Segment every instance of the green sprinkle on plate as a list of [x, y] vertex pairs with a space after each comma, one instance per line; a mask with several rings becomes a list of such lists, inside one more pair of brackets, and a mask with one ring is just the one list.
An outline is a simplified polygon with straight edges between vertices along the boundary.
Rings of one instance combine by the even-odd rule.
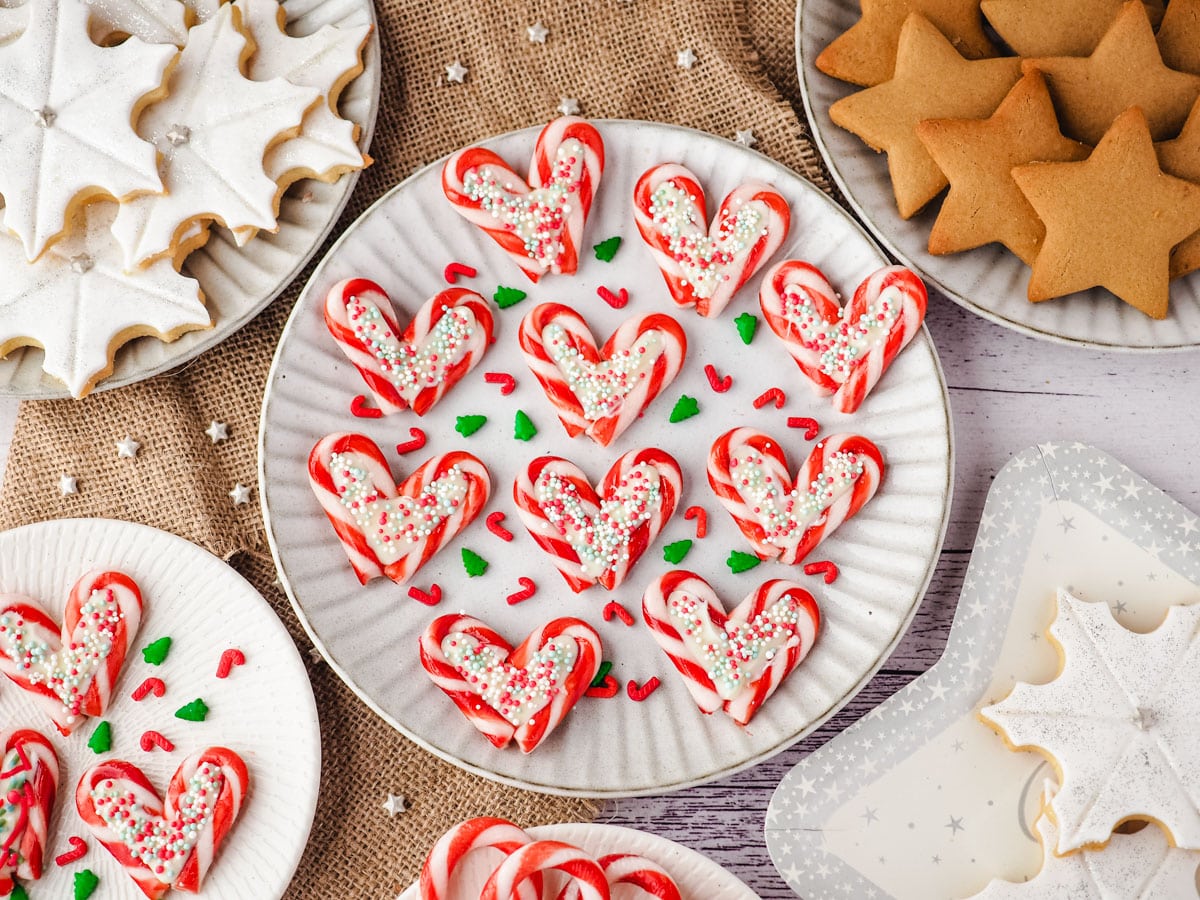
[[111, 726], [108, 721], [101, 721], [95, 729], [92, 735], [88, 741], [87, 745], [95, 754], [102, 754], [108, 752], [111, 748], [112, 741]]
[[466, 415], [456, 417], [455, 431], [465, 437], [472, 435], [480, 429], [487, 421], [487, 417], [483, 415]]
[[614, 236], [594, 245], [593, 249], [598, 260], [605, 262], [611, 262], [615, 256], [621, 244], [622, 240], [621, 236]]
[[730, 569], [735, 574], [742, 573], [754, 568], [760, 564], [761, 560], [753, 554], [735, 550], [731, 552], [726, 562]]
[[669, 419], [670, 423], [677, 423], [697, 415], [699, 412], [699, 405], [696, 398], [686, 395], [681, 395], [671, 411]]
[[527, 297], [527, 293], [517, 288], [500, 285], [493, 294], [493, 299], [499, 308], [506, 309], [518, 303]]
[[663, 557], [666, 562], [673, 564], [679, 564], [688, 554], [693, 544], [692, 539], [684, 539], [663, 546]]
[[142, 650], [142, 654], [145, 662], [149, 664], [157, 666], [162, 664], [167, 657], [173, 640], [168, 636], [157, 639]]
[[461, 553], [463, 565], [469, 577], [475, 577], [483, 575], [486, 571], [489, 565], [487, 561], [474, 552], [467, 548], [463, 548]]
[[205, 703], [201, 698], [198, 698], [185, 705], [175, 712], [175, 717], [187, 721], [200, 722], [204, 721], [209, 709]]
[[518, 410], [515, 415], [514, 424], [514, 438], [521, 441], [530, 441], [537, 433], [537, 428], [527, 414], [522, 410]]
[[611, 661], [603, 660], [598, 669], [595, 677], [589, 687], [603, 687], [607, 676], [611, 670], [613, 665]]
[[751, 345], [755, 335], [758, 323], [757, 317], [749, 313], [742, 313], [733, 320], [743, 344]]
[[74, 900], [88, 900], [97, 888], [100, 880], [98, 876], [90, 869], [84, 869], [74, 874]]

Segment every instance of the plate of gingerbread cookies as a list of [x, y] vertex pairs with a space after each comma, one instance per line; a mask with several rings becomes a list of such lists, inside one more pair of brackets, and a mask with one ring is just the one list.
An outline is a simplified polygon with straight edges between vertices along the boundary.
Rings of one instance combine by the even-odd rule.
[[[779, 165], [720, 138], [658, 124], [564, 118], [461, 150], [399, 184], [347, 230], [313, 275], [282, 336], [268, 384], [259, 437], [263, 512], [281, 581], [314, 642], [341, 677], [386, 721], [434, 753], [488, 777], [543, 791], [592, 796], [652, 793], [718, 778], [781, 750], [833, 714], [878, 668], [909, 623], [934, 568], [948, 508], [953, 455], [946, 392], [935, 350], [923, 326], [926, 292], [913, 272], [892, 265], [854, 222], [820, 192]], [[710, 658], [711, 641], [730, 650], [724, 661]]]
[[332, 228], [365, 164], [378, 104], [380, 69], [373, 5], [365, 0], [240, 0], [228, 4], [168, 0], [148, 16], [140, 3], [29, 3], [12, 9], [0, 25], [0, 132], [5, 136], [0, 192], [6, 236], [0, 247], [7, 277], [0, 302], [0, 394], [22, 398], [81, 397], [93, 390], [116, 387], [171, 370], [220, 342], [252, 319], [294, 278]]
[[864, 14], [856, 0], [802, 0], [797, 9], [797, 62], [805, 109], [822, 153], [843, 195], [888, 251], [921, 273], [931, 285], [970, 310], [1007, 327], [1051, 341], [1113, 349], [1154, 351], [1195, 347], [1200, 339], [1200, 186], [1200, 65], [1197, 5], [1190, 0], [1170, 4], [1093, 0], [1054, 6], [1011, 0], [904, 2], [872, 6]]

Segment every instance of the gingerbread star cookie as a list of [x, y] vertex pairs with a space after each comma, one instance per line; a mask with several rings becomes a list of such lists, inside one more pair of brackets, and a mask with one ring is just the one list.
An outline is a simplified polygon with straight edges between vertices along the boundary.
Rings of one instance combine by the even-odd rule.
[[88, 34], [89, 7], [84, 3], [53, 0], [27, 0], [28, 24], [21, 36], [0, 47], [0, 192], [6, 203], [5, 223], [8, 229], [20, 237], [28, 260], [36, 259], [64, 230], [71, 207], [105, 194], [120, 199], [162, 190], [154, 147], [140, 138], [132, 127], [143, 107], [162, 88], [165, 72], [178, 54], [174, 46], [151, 46], [133, 38], [114, 48], [102, 48], [93, 43]]
[[[1183, 179], [1200, 186], [1200, 99], [1194, 106], [1179, 136], [1173, 140], [1154, 145], [1163, 171], [1170, 175]], [[1177, 245], [1171, 253], [1170, 266], [1170, 277], [1175, 278], [1200, 269], [1200, 230]]]
[[1200, 75], [1200, 0], [1173, 0], [1168, 6], [1157, 34], [1157, 40], [1164, 63], [1173, 69]]
[[[1125, 0], [982, 0], [981, 7], [986, 19], [1013, 51], [1024, 57], [1059, 56], [1086, 56], [1094, 50], [1124, 4]], [[1162, 0], [1146, 4], [1148, 12], [1156, 23], [1163, 15]]]
[[1157, 823], [1168, 834], [1173, 847], [1200, 849], [1200, 604], [1171, 607], [1162, 625], [1143, 635], [1124, 628], [1114, 619], [1107, 604], [1085, 602], [1060, 589], [1056, 619], [1047, 633], [1063, 657], [1058, 675], [1046, 685], [1017, 684], [1006, 698], [981, 710], [979, 716], [1016, 749], [1035, 749], [1050, 759], [1059, 774], [1060, 789], [1048, 805], [1060, 829], [1053, 850], [1058, 855], [1108, 842], [1115, 827], [1133, 818]]
[[247, 227], [274, 231], [281, 188], [263, 172], [263, 157], [274, 142], [295, 136], [303, 116], [319, 97], [316, 88], [297, 86], [279, 78], [261, 82], [248, 80], [240, 67], [254, 47], [240, 30], [241, 10], [226, 4], [208, 21], [191, 29], [181, 59], [169, 77], [169, 96], [147, 108], [137, 130], [157, 147], [161, 155], [160, 171], [167, 195], [141, 197], [122, 205], [112, 228], [125, 253], [126, 266], [131, 268], [174, 253], [178, 241], [197, 220], [216, 220], [232, 229]]
[[1145, 114], [1153, 137], [1158, 141], [1174, 136], [1182, 125], [1193, 103], [1200, 95], [1200, 76], [1173, 70], [1164, 65], [1149, 19], [1140, 0], [1128, 0], [1092, 54], [1085, 58], [1063, 57], [1027, 58], [1022, 64], [1025, 71], [1036, 68], [1045, 74], [1065, 134], [1089, 144], [1096, 144], [1119, 114], [1133, 105], [1139, 106]]
[[906, 20], [900, 34], [894, 78], [835, 102], [829, 110], [833, 122], [862, 138], [871, 148], [888, 154], [888, 167], [900, 215], [906, 219], [918, 212], [948, 184], [946, 178], [919, 138], [915, 127], [922, 120], [934, 118], [981, 118], [991, 115], [1020, 77], [1020, 61], [1014, 57], [971, 61], [964, 59], [940, 31], [921, 15], [913, 14]]
[[893, 78], [901, 30], [908, 16], [913, 13], [922, 15], [946, 36], [962, 56], [972, 59], [979, 59], [997, 55], [997, 51], [985, 34], [978, 0], [862, 0], [862, 16], [858, 22], [836, 39], [819, 54], [815, 62], [818, 69], [830, 76], [864, 86], [873, 86]]
[[0, 356], [25, 345], [45, 348], [44, 372], [63, 382], [75, 397], [82, 397], [111, 370], [113, 355], [122, 344], [141, 336], [154, 336], [168, 342], [187, 332], [212, 326], [198, 282], [177, 272], [169, 260], [159, 260], [147, 268], [125, 273], [122, 253], [109, 231], [116, 209], [112, 202], [91, 203], [77, 213], [70, 232], [35, 262], [27, 263], [19, 240], [0, 233], [0, 330]]
[[1021, 78], [989, 119], [933, 119], [917, 123], [917, 134], [951, 185], [929, 237], [929, 252], [939, 255], [969, 250], [991, 242], [1000, 242], [1031, 266], [1045, 234], [1044, 226], [1011, 177], [1012, 167], [1036, 161], [1068, 161], [1085, 159], [1090, 149], [1061, 135], [1050, 97], [1041, 74], [1034, 70]]
[[1100, 850], [1086, 849], [1061, 857], [1055, 854], [1059, 830], [1047, 808], [1058, 790], [1051, 782], [1047, 782], [1043, 794], [1043, 810], [1034, 827], [1042, 846], [1043, 862], [1040, 871], [1027, 881], [1019, 883], [993, 879], [985, 889], [967, 900], [1112, 900], [1117, 897], [1135, 900], [1176, 900], [1196, 895], [1196, 870], [1200, 860], [1200, 853], [1171, 847], [1159, 827], [1147, 826], [1132, 834], [1114, 834], [1109, 842]]
[[1154, 319], [1166, 318], [1169, 300], [1169, 260], [1171, 248], [1200, 229], [1200, 187], [1161, 172], [1143, 113], [1136, 107], [1121, 114], [1088, 159], [1082, 162], [1038, 163], [1013, 168], [1013, 178], [1046, 226], [1046, 237], [1034, 262], [1028, 288], [1028, 298], [1035, 303], [1099, 285]]

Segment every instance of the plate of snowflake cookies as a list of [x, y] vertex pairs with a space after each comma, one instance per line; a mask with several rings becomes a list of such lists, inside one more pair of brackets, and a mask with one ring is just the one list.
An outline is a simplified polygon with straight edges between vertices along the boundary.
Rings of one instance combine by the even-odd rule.
[[34, 524], [0, 534], [0, 774], [6, 804], [0, 808], [0, 896], [102, 896], [127, 900], [190, 893], [211, 899], [244, 900], [283, 897], [307, 841], [319, 790], [320, 738], [315, 702], [295, 646], [264, 599], [230, 567], [192, 543], [146, 526], [100, 519], [73, 519]]
[[226, 338], [262, 310], [294, 277], [329, 232], [364, 165], [378, 104], [379, 56], [372, 4], [364, 0], [241, 0], [234, 2], [34, 0], [8, 10], [0, 26], [0, 190], [4, 231], [0, 257], [8, 277], [0, 299], [0, 394], [24, 398], [82, 397], [94, 389], [120, 386], [172, 369]]
[[952, 459], [946, 393], [936, 354], [921, 322], [927, 298], [919, 279], [896, 267], [822, 194], [777, 164], [719, 138], [663, 125], [565, 117], [461, 150], [399, 184], [343, 235], [309, 282], [281, 340], [265, 399], [259, 443], [263, 508], [280, 578], [314, 641], [344, 680], [386, 720], [436, 754], [490, 777], [540, 790], [593, 796], [650, 793], [716, 778], [778, 751], [831, 715], [872, 675], [910, 622], [936, 560], [947, 510]]

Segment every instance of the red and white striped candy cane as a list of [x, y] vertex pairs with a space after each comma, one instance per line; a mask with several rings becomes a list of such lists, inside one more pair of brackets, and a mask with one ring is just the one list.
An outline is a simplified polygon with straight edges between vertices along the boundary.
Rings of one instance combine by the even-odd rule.
[[727, 614], [716, 592], [701, 576], [683, 569], [664, 573], [647, 587], [643, 597], [643, 617], [658, 643], [685, 680], [685, 684], [700, 709], [707, 714], [722, 709], [740, 725], [746, 725], [765, 702], [806, 657], [820, 628], [820, 612], [814, 597], [798, 583], [775, 579], [762, 583]]
[[[85, 717], [102, 715], [108, 706], [128, 650], [141, 624], [142, 600], [137, 584], [124, 573], [107, 570], [94, 570], [83, 575], [72, 588], [67, 601], [61, 628], [35, 600], [17, 595], [0, 596], [0, 671], [23, 689], [35, 695], [63, 735], [69, 734]], [[94, 648], [86, 654], [80, 648]]]
[[75, 795], [77, 811], [96, 839], [112, 854], [147, 897], [157, 900], [173, 888], [192, 893], [198, 892], [220, 846], [237, 819], [251, 779], [241, 756], [224, 747], [210, 747], [185, 759], [173, 775], [164, 802], [140, 768], [122, 760], [105, 761], [84, 772]]
[[[790, 566], [799, 562], [839, 526], [854, 515], [875, 495], [884, 473], [884, 461], [876, 444], [861, 436], [849, 434], [831, 435], [815, 445], [793, 480], [782, 445], [771, 436], [746, 426], [728, 431], [715, 441], [709, 453], [708, 472], [709, 484], [761, 559], [776, 559]], [[768, 508], [747, 497], [756, 488], [770, 488], [774, 494], [774, 508]], [[820, 494], [832, 488], [834, 496], [827, 502], [821, 502]], [[746, 468], [740, 475], [734, 473], [740, 465]], [[856, 475], [850, 468], [860, 468]]]
[[[603, 870], [611, 888], [623, 884], [639, 888], [645, 896], [659, 900], [683, 900], [679, 889], [672, 877], [663, 867], [651, 860], [632, 854], [616, 853], [601, 857], [597, 860]], [[578, 884], [574, 881], [567, 883], [556, 900], [580, 900], [581, 894]]]
[[790, 208], [784, 197], [769, 184], [751, 181], [737, 186], [725, 196], [710, 227], [707, 223], [705, 192], [696, 175], [679, 164], [660, 164], [646, 171], [634, 187], [635, 220], [640, 233], [659, 266], [675, 303], [681, 307], [694, 306], [701, 316], [717, 317], [740, 289], [781, 245], [790, 229]]
[[481, 360], [493, 337], [494, 321], [489, 303], [477, 293], [460, 288], [448, 288], [425, 301], [402, 334], [390, 298], [379, 284], [364, 278], [351, 278], [338, 283], [327, 293], [324, 311], [325, 322], [339, 347], [363, 377], [378, 407], [385, 415], [409, 408], [420, 417]]
[[518, 887], [522, 882], [540, 872], [555, 870], [568, 874], [578, 888], [580, 900], [610, 900], [609, 882], [599, 863], [582, 849], [563, 842], [546, 840], [529, 843], [510, 854], [491, 875], [480, 893], [480, 900], [514, 900], [518, 895]]
[[48, 852], [50, 822], [60, 774], [58, 757], [49, 740], [34, 730], [22, 729], [0, 735], [0, 799], [10, 804], [9, 819], [0, 835], [0, 894], [6, 896], [13, 891], [13, 877], [31, 881], [40, 879]]
[[485, 465], [472, 454], [457, 450], [430, 458], [398, 486], [379, 447], [364, 434], [334, 433], [319, 440], [309, 455], [310, 486], [330, 520], [362, 585], [380, 575], [402, 585], [480, 514], [490, 494], [490, 478]]
[[927, 307], [927, 292], [921, 279], [910, 270], [897, 266], [886, 267], [871, 274], [860, 284], [849, 304], [843, 310], [826, 278], [814, 267], [800, 260], [786, 260], [769, 271], [760, 288], [760, 305], [770, 328], [777, 335], [820, 394], [834, 393], [833, 407], [843, 413], [854, 413], [902, 349], [912, 340], [921, 327]]
[[[515, 649], [498, 633], [479, 620], [459, 613], [438, 617], [428, 626], [420, 641], [420, 660], [436, 686], [451, 698], [475, 728], [498, 748], [514, 739], [524, 753], [534, 750], [559, 724], [589, 686], [600, 666], [602, 646], [596, 631], [579, 619], [562, 617], [537, 628]], [[564, 667], [551, 670], [536, 658], [551, 640], [560, 645], [569, 641], [569, 660]], [[516, 703], [508, 709], [497, 709], [485, 696], [490, 689], [500, 703], [518, 693], [545, 697], [542, 705]], [[451, 656], [459, 644], [482, 662], [478, 665], [456, 665]]]
[[[548, 553], [572, 590], [578, 593], [597, 583], [611, 591], [623, 582], [673, 514], [682, 491], [682, 473], [675, 459], [657, 447], [629, 451], [615, 462], [596, 491], [584, 473], [568, 459], [546, 456], [533, 460], [518, 476], [512, 489], [520, 517], [533, 538]], [[616, 518], [603, 514], [602, 505], [611, 503], [626, 504], [625, 517]]]
[[[521, 847], [533, 842], [533, 838], [514, 824], [504, 819], [489, 817], [478, 817], [458, 824], [444, 834], [434, 845], [424, 863], [419, 880], [420, 900], [451, 900], [450, 881], [458, 866], [467, 855], [479, 850], [493, 849], [507, 856]], [[541, 900], [541, 877], [539, 872], [520, 885], [519, 894], [520, 900]]]
[[532, 310], [522, 321], [518, 338], [525, 360], [551, 402], [570, 437], [585, 433], [603, 446], [607, 446], [639, 418], [652, 401], [677, 377], [687, 352], [687, 337], [675, 318], [662, 314], [633, 317], [622, 323], [599, 350], [587, 322], [574, 309], [559, 303], [543, 303]]
[[578, 267], [583, 231], [604, 167], [604, 143], [598, 131], [585, 119], [563, 116], [549, 123], [540, 133], [535, 146], [528, 181], [516, 173], [499, 155], [485, 148], [467, 148], [452, 155], [443, 166], [442, 183], [444, 193], [457, 212], [495, 239], [534, 283], [546, 272], [572, 274]]

